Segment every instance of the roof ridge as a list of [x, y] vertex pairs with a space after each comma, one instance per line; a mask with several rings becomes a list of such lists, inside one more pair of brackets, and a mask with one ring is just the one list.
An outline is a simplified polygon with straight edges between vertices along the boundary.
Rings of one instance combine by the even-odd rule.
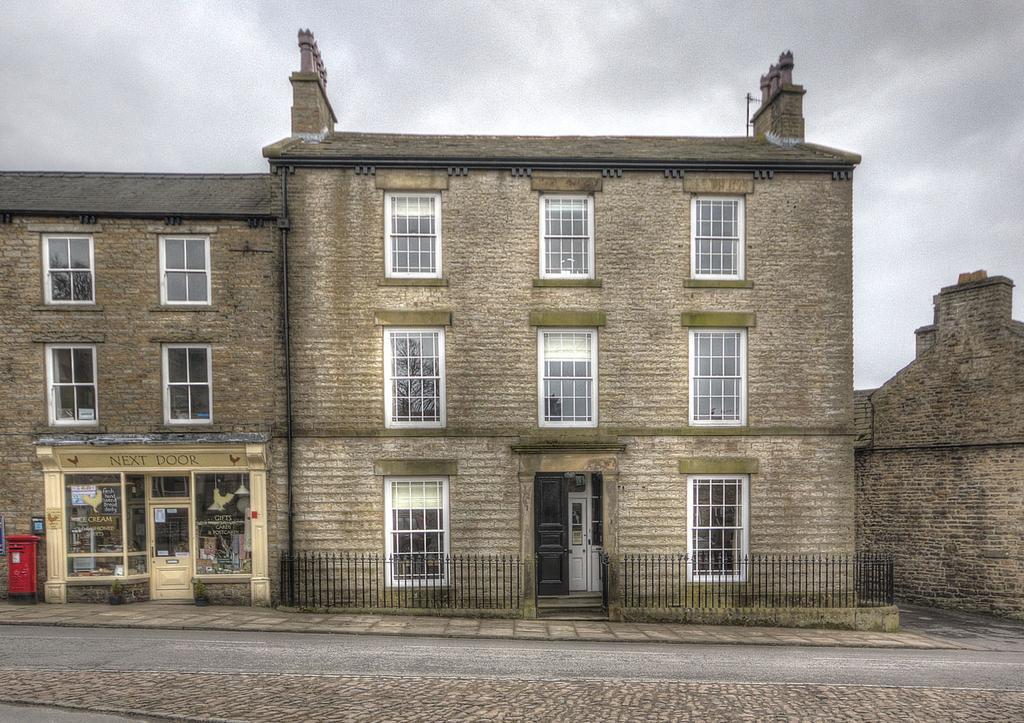
[[10, 171], [0, 170], [0, 176], [64, 177], [107, 177], [130, 178], [134, 177], [180, 179], [184, 178], [211, 179], [248, 179], [267, 178], [271, 176], [270, 172], [262, 173], [177, 173], [143, 172], [91, 171], [24, 171], [20, 170]]

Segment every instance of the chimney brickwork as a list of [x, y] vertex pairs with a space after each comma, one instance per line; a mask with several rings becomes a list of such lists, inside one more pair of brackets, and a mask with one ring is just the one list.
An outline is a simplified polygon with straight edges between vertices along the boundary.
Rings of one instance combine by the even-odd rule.
[[805, 131], [802, 107], [802, 98], [806, 91], [802, 86], [793, 84], [793, 70], [794, 64], [792, 52], [786, 51], [780, 55], [778, 63], [771, 66], [767, 74], [761, 76], [760, 85], [762, 94], [760, 107], [753, 116], [752, 121], [755, 135], [783, 145], [799, 143], [804, 141]]
[[291, 109], [291, 136], [313, 139], [318, 139], [333, 131], [337, 119], [326, 93], [327, 71], [313, 33], [307, 29], [298, 31], [298, 43], [300, 50], [300, 70], [291, 75], [290, 79], [293, 89], [293, 103]]

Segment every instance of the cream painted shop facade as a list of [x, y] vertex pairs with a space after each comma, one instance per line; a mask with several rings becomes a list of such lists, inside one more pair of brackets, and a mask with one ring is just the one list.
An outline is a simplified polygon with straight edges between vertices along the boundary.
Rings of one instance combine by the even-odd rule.
[[[44, 517], [45, 598], [51, 602], [99, 599], [119, 579], [140, 599], [190, 599], [192, 581], [203, 580], [213, 601], [278, 602], [289, 582], [281, 557], [320, 552], [382, 560], [380, 589], [364, 584], [364, 595], [451, 586], [454, 560], [476, 556], [522, 563], [521, 614], [533, 615], [537, 597], [599, 594], [604, 574], [618, 580], [617, 556], [632, 553], [687, 553], [689, 580], [744, 580], [743, 558], [766, 553], [848, 554], [854, 550], [852, 398], [851, 178], [859, 156], [803, 142], [802, 87], [792, 82], [792, 55], [784, 54], [763, 81], [753, 138], [433, 136], [337, 132], [324, 69], [313, 35], [301, 32], [301, 69], [293, 74], [292, 136], [264, 148], [270, 173], [250, 176], [0, 173], [0, 235], [10, 271], [3, 279], [2, 401], [21, 414], [4, 419], [0, 503], [8, 532], [28, 532], [33, 517]], [[323, 573], [339, 581], [346, 573], [338, 566]]]

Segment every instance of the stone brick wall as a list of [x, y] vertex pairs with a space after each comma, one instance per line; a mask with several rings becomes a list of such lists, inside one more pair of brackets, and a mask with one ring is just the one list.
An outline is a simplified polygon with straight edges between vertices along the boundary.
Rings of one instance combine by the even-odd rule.
[[[251, 228], [242, 220], [212, 220], [167, 227], [155, 220], [99, 218], [95, 225], [78, 225], [75, 219], [14, 216], [12, 223], [0, 225], [0, 251], [6, 272], [0, 278], [0, 408], [6, 411], [0, 418], [0, 511], [7, 516], [7, 533], [27, 532], [30, 516], [43, 514], [43, 478], [32, 443], [36, 436], [57, 433], [135, 434], [193, 432], [275, 432], [275, 420], [283, 420], [279, 293], [280, 265], [277, 232], [273, 227]], [[48, 427], [44, 345], [48, 342], [87, 342], [96, 344], [99, 422], [95, 427]], [[199, 342], [213, 345], [213, 425], [164, 426], [161, 380], [161, 346], [162, 342]], [[161, 235], [203, 234], [211, 240], [212, 306], [194, 310], [160, 306], [158, 239]], [[81, 308], [43, 305], [42, 233], [90, 234], [94, 239], [96, 306]], [[7, 595], [7, 557], [0, 557], [0, 595]], [[241, 253], [247, 244], [259, 253]]]
[[[751, 482], [751, 549], [760, 552], [848, 552], [853, 550], [851, 246], [851, 185], [825, 174], [775, 174], [773, 179], [752, 182], [746, 205], [748, 288], [689, 288], [690, 198], [683, 181], [652, 173], [630, 172], [602, 180], [603, 190], [594, 194], [597, 288], [538, 288], [532, 282], [538, 275], [539, 196], [528, 178], [514, 178], [507, 172], [477, 170], [450, 178], [442, 194], [444, 286], [385, 285], [383, 194], [372, 177], [348, 170], [299, 168], [290, 180], [293, 358], [296, 438], [296, 541], [299, 549], [335, 549], [380, 552], [384, 549], [383, 479], [373, 473], [373, 459], [457, 459], [459, 470], [451, 479], [452, 551], [515, 553], [534, 522], [523, 519], [515, 442], [536, 439], [570, 447], [577, 441], [613, 437], [626, 447], [619, 460], [621, 550], [677, 551], [686, 547], [685, 476], [678, 471], [678, 459], [692, 455], [755, 456], [762, 466]], [[377, 309], [450, 309], [453, 323], [446, 331], [447, 430], [388, 430], [384, 429], [382, 328], [373, 321]], [[606, 311], [607, 323], [599, 332], [599, 429], [551, 430], [537, 427], [536, 328], [529, 325], [530, 310]], [[687, 330], [680, 322], [681, 311], [753, 311], [758, 318], [748, 337], [748, 427], [720, 436], [687, 426]]]
[[969, 281], [944, 289], [936, 298], [935, 324], [918, 331], [928, 343], [919, 343], [917, 358], [883, 386], [865, 395], [869, 423], [856, 454], [858, 548], [873, 552], [892, 552], [896, 557], [896, 592], [902, 599], [941, 606], [1024, 617], [1024, 414], [1024, 365], [1024, 326], [1010, 319], [1012, 282], [1002, 277]]
[[531, 309], [606, 310], [608, 324], [600, 330], [600, 428], [614, 431], [687, 426], [687, 333], [679, 318], [680, 311], [756, 311], [757, 325], [748, 335], [749, 426], [849, 429], [852, 417], [850, 250], [850, 183], [830, 181], [828, 175], [777, 174], [773, 180], [757, 181], [747, 201], [747, 274], [752, 289], [685, 288], [689, 265], [689, 198], [680, 181], [645, 172], [604, 179], [604, 191], [595, 194], [597, 276], [604, 282], [601, 288], [535, 288], [531, 282], [538, 274], [538, 193], [530, 191], [530, 180], [488, 170], [452, 178], [443, 198], [444, 287], [384, 287], [383, 192], [374, 187], [374, 179], [345, 170], [299, 170], [290, 182], [291, 262], [294, 277], [292, 306], [296, 428], [300, 433], [377, 434], [383, 427], [383, 354], [381, 328], [374, 325], [374, 309], [451, 309], [454, 323], [446, 332], [449, 434], [537, 433], [536, 329], [528, 324]]
[[856, 457], [858, 547], [867, 551], [894, 554], [896, 590], [898, 599], [942, 607], [1024, 617], [1024, 444], [1019, 445], [858, 451]]

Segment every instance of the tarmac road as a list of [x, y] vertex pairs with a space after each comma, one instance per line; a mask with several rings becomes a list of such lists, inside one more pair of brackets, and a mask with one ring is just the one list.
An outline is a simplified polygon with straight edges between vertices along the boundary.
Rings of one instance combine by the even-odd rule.
[[[725, 645], [686, 645], [443, 639], [302, 634], [73, 628], [20, 626], [0, 628], [0, 699], [82, 705], [129, 714], [179, 714], [240, 719], [288, 720], [289, 716], [422, 719], [467, 716], [472, 718], [527, 711], [536, 719], [564, 718], [581, 701], [606, 699], [594, 718], [658, 719], [704, 715], [715, 712], [852, 717], [894, 716], [1024, 720], [1024, 653], [959, 650], [904, 650]], [[18, 681], [33, 681], [19, 698]]]

